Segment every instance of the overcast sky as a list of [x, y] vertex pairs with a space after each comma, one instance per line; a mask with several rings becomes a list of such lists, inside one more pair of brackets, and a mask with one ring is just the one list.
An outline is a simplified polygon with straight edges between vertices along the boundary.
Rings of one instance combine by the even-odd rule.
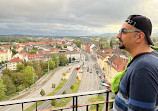
[[44, 35], [61, 35], [65, 36], [70, 35], [70, 36], [81, 35], [97, 35], [105, 33], [117, 33], [123, 23], [130, 14], [142, 14], [151, 19], [153, 26], [153, 33], [158, 32], [158, 0], [0, 0], [0, 35], [5, 34], [11, 34]]

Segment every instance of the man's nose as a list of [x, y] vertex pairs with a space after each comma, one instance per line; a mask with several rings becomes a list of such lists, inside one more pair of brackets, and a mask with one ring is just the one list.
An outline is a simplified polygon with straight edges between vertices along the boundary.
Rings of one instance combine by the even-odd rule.
[[116, 37], [119, 38], [122, 36], [118, 33]]

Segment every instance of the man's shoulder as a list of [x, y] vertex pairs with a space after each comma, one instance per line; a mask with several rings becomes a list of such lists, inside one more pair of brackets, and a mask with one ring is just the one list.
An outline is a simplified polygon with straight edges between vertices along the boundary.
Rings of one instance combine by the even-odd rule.
[[158, 52], [157, 51], [155, 52], [155, 51], [150, 54], [145, 54], [134, 61], [132, 65], [136, 67], [134, 68], [150, 68], [152, 66], [158, 66]]

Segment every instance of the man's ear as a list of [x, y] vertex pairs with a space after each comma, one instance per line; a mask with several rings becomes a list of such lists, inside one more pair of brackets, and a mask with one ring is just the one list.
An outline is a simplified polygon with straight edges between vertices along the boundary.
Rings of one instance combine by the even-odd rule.
[[145, 34], [143, 32], [139, 32], [141, 33], [138, 33], [136, 42], [138, 43], [142, 42], [145, 38]]

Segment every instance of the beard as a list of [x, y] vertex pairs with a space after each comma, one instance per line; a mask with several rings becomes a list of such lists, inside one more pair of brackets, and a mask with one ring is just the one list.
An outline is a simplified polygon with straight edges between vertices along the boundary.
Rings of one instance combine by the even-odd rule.
[[119, 38], [119, 43], [120, 41], [119, 46], [120, 49], [125, 49], [125, 47], [123, 43], [122, 39]]

